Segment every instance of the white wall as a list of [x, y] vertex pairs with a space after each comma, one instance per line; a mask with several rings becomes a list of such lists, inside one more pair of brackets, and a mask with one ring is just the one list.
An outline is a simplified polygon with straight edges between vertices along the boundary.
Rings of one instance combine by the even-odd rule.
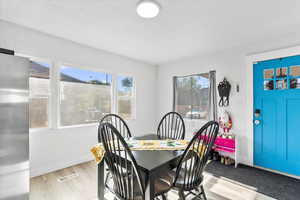
[[[103, 51], [91, 48], [69, 41], [54, 37], [13, 24], [4, 21], [0, 21], [0, 47], [15, 50], [16, 52], [41, 58], [45, 58], [55, 62], [64, 62], [91, 69], [113, 73], [128, 74], [135, 76], [136, 86], [136, 104], [137, 108], [136, 119], [129, 122], [130, 129], [134, 135], [142, 135], [154, 131], [156, 126], [156, 79], [157, 67]], [[92, 145], [96, 143], [97, 128], [94, 124], [93, 126], [89, 126], [36, 131], [30, 133], [30, 152], [31, 176], [34, 176], [93, 159], [89, 151]]]
[[[226, 77], [232, 85], [232, 90], [230, 98], [230, 105], [226, 109], [232, 114], [233, 122], [233, 132], [239, 135], [240, 147], [241, 147], [240, 156], [242, 158], [249, 158], [249, 152], [246, 145], [247, 140], [245, 134], [245, 95], [245, 75], [243, 67], [245, 66], [244, 55], [238, 51], [230, 51], [201, 57], [193, 57], [160, 66], [158, 70], [158, 86], [159, 84], [158, 93], [158, 119], [166, 112], [170, 111], [172, 108], [173, 89], [172, 91], [172, 77], [175, 76], [187, 75], [207, 72], [211, 70], [216, 70], [216, 79], [217, 83]], [[193, 129], [200, 127], [201, 125], [194, 123], [188, 123], [188, 131], [187, 135], [191, 136]], [[240, 84], [240, 92], [236, 93], [236, 85]], [[247, 159], [243, 162], [247, 163]]]
[[[47, 59], [57, 62], [64, 62], [87, 68], [114, 73], [120, 73], [131, 74], [136, 77], [137, 91], [137, 119], [129, 122], [129, 125], [134, 135], [140, 135], [155, 131], [157, 123], [164, 113], [172, 110], [172, 77], [207, 72], [210, 70], [216, 70], [217, 78], [217, 82], [221, 81], [224, 76], [232, 83], [232, 92], [230, 98], [230, 105], [227, 109], [232, 114], [233, 120], [233, 130], [239, 137], [240, 146], [239, 160], [246, 164], [251, 164], [252, 152], [250, 149], [251, 145], [247, 133], [246, 135], [247, 123], [253, 123], [247, 121], [246, 112], [246, 89], [252, 86], [246, 84], [246, 77], [252, 76], [252, 74], [246, 74], [245, 56], [250, 52], [262, 52], [269, 49], [278, 49], [282, 47], [292, 46], [300, 43], [300, 37], [295, 33], [291, 33], [286, 35], [267, 44], [262, 41], [258, 45], [245, 48], [236, 49], [204, 56], [197, 56], [166, 64], [157, 67], [127, 58], [112, 54], [48, 35], [2, 21], [0, 21], [0, 47], [5, 48], [12, 49], [19, 53]], [[69, 128], [39, 131], [30, 133], [31, 176], [32, 176], [69, 166], [74, 164], [92, 159], [89, 149], [96, 141], [96, 126], [84, 126], [86, 127]], [[199, 125], [190, 123], [188, 133], [190, 136], [192, 130]], [[236, 84], [240, 84], [240, 93], [235, 92]]]
[[[158, 108], [157, 119], [160, 119], [163, 114], [164, 113], [172, 110], [173, 94], [172, 77], [177, 76], [194, 74], [207, 72], [211, 70], [216, 70], [217, 85], [225, 76], [232, 85], [232, 90], [230, 98], [230, 106], [226, 108], [231, 114], [233, 119], [233, 127], [232, 131], [238, 136], [239, 145], [238, 160], [242, 163], [249, 165], [253, 165], [253, 132], [248, 128], [253, 126], [251, 118], [253, 105], [249, 105], [249, 98], [253, 97], [248, 93], [251, 93], [253, 85], [251, 81], [253, 76], [252, 71], [248, 69], [246, 62], [246, 57], [252, 55], [264, 55], [269, 53], [261, 54], [264, 52], [271, 52], [272, 58], [288, 55], [280, 50], [274, 52], [271, 50], [281, 49], [289, 47], [294, 47], [300, 44], [300, 36], [295, 32], [291, 32], [287, 31], [282, 37], [278, 38], [271, 36], [255, 43], [252, 43], [245, 46], [235, 46], [237, 47], [225, 51], [213, 53], [208, 55], [194, 56], [176, 61], [160, 65], [157, 72], [158, 98], [157, 106]], [[200, 124], [193, 122], [187, 124], [188, 128], [188, 136], [192, 136], [192, 131], [201, 126]], [[240, 92], [236, 93], [236, 86], [238, 83], [240, 87]], [[289, 55], [298, 51], [292, 49]], [[266, 56], [257, 56], [260, 58], [266, 58]]]

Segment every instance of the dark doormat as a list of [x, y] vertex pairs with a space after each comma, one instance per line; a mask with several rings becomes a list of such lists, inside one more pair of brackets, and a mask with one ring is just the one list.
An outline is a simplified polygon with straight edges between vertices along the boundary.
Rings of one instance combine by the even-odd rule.
[[212, 161], [206, 167], [205, 171], [217, 177], [224, 177], [253, 187], [257, 188], [257, 192], [258, 192], [276, 199], [281, 200], [300, 200], [300, 180], [282, 175], [255, 168], [250, 167], [243, 165], [239, 165], [238, 168], [234, 168], [234, 166], [227, 166], [220, 163], [216, 161]]

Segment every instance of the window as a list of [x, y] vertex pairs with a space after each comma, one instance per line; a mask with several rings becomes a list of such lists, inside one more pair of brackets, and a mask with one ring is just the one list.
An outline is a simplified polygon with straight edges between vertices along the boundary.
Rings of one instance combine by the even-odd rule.
[[135, 102], [134, 85], [134, 81], [132, 77], [126, 76], [118, 76], [117, 79], [117, 108], [118, 114], [124, 118], [129, 119], [134, 117], [133, 115], [134, 111], [133, 110], [135, 106]]
[[132, 76], [122, 76], [94, 71], [85, 69], [75, 68], [70, 65], [62, 66], [55, 62], [48, 62], [43, 59], [33, 57], [21, 54], [17, 55], [30, 59], [29, 82], [29, 121], [30, 129], [43, 128], [53, 128], [98, 123], [100, 119], [107, 114], [111, 113], [115, 113], [126, 119], [131, 119], [135, 118], [136, 105], [135, 100], [135, 82]]
[[210, 86], [209, 77], [209, 72], [204, 74], [195, 75], [180, 77], [174, 77], [174, 109], [179, 113], [185, 118], [190, 119], [208, 119], [209, 107], [209, 84]]
[[29, 75], [30, 73], [29, 82], [29, 89], [30, 93], [29, 98], [29, 116], [30, 114], [29, 120], [30, 128], [45, 128], [49, 126], [48, 114], [50, 87], [50, 80], [49, 82], [50, 74], [50, 64], [42, 62], [32, 61], [30, 62], [30, 66]]
[[105, 114], [111, 113], [111, 90], [112, 76], [106, 73], [96, 72], [74, 68], [66, 66], [62, 66], [60, 69], [60, 126], [70, 126], [74, 125], [94, 123], [99, 121]]

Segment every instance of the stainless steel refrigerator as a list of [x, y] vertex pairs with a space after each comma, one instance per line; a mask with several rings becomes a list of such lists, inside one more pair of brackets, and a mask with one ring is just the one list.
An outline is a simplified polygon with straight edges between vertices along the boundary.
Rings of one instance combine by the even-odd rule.
[[24, 200], [29, 199], [29, 121], [28, 106], [29, 86], [29, 61], [24, 58], [17, 57], [10, 55], [0, 54], [0, 200]]

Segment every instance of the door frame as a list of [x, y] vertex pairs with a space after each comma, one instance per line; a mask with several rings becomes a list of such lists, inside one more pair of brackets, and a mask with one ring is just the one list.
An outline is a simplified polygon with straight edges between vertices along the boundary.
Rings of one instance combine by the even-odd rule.
[[256, 62], [291, 56], [300, 55], [300, 46], [295, 46], [293, 47], [285, 48], [266, 52], [255, 54], [253, 54], [247, 55], [245, 59], [246, 63], [246, 83], [245, 87], [246, 91], [246, 99], [245, 103], [246, 107], [246, 128], [245, 126], [246, 133], [245, 137], [247, 140], [247, 147], [244, 149], [246, 150], [245, 155], [241, 156], [240, 157], [240, 162], [241, 162], [250, 166], [254, 166], [254, 140], [253, 117], [253, 112], [254, 102], [253, 73], [253, 66]]

